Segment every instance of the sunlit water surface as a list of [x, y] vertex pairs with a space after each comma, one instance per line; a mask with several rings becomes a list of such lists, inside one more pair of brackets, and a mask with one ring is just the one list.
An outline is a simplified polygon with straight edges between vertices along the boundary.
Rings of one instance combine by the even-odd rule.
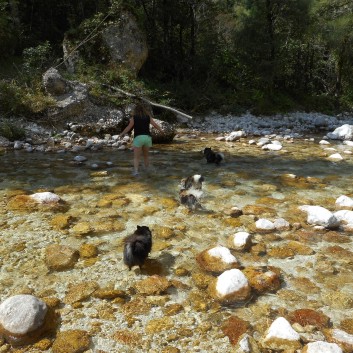
[[[305, 217], [296, 213], [297, 206], [306, 204], [319, 205], [335, 211], [335, 199], [342, 195], [353, 196], [352, 176], [353, 156], [346, 151], [353, 148], [337, 143], [326, 146], [318, 145], [319, 137], [313, 141], [297, 139], [292, 142], [282, 140], [283, 150], [276, 152], [264, 151], [259, 146], [249, 144], [247, 139], [231, 143], [215, 141], [215, 135], [201, 135], [194, 138], [182, 135], [171, 144], [154, 146], [150, 154], [152, 167], [149, 171], [142, 170], [138, 178], [131, 176], [133, 155], [131, 151], [106, 150], [80, 153], [88, 159], [81, 165], [73, 163], [73, 153], [27, 153], [23, 151], [1, 152], [0, 184], [1, 191], [0, 232], [0, 300], [14, 294], [29, 291], [38, 296], [56, 296], [62, 301], [70, 285], [95, 280], [101, 288], [113, 288], [125, 290], [135, 300], [137, 295], [131, 288], [135, 282], [155, 274], [164, 275], [170, 280], [181, 281], [185, 286], [171, 287], [161, 300], [154, 299], [150, 312], [135, 314], [136, 320], [129, 323], [120, 303], [105, 303], [92, 297], [82, 302], [82, 306], [74, 309], [65, 304], [61, 309], [61, 330], [76, 328], [91, 332], [95, 351], [118, 352], [160, 351], [160, 347], [171, 346], [187, 352], [229, 352], [233, 349], [221, 329], [222, 323], [232, 314], [251, 322], [253, 335], [257, 338], [263, 333], [264, 327], [282, 312], [303, 308], [319, 310], [331, 318], [334, 326], [338, 327], [341, 321], [352, 316], [352, 260], [327, 250], [335, 246], [352, 251], [352, 234], [341, 231], [335, 232], [331, 240], [326, 231], [314, 231], [305, 224]], [[274, 247], [285, 249], [288, 242], [297, 240], [314, 253], [309, 255], [298, 254], [270, 256], [269, 251], [261, 256], [246, 252], [234, 253], [243, 267], [254, 265], [272, 265], [281, 269], [282, 288], [276, 292], [253, 297], [249, 302], [238, 305], [220, 306], [208, 296], [206, 287], [194, 280], [202, 272], [195, 260], [195, 256], [204, 249], [217, 245], [226, 245], [228, 237], [239, 230], [245, 230], [253, 234], [254, 243], [264, 243], [268, 250]], [[52, 220], [58, 214], [48, 210], [19, 212], [8, 209], [7, 204], [12, 195], [23, 193], [31, 194], [40, 191], [52, 191], [59, 195], [70, 207], [62, 213], [72, 216], [74, 220], [69, 229], [61, 230], [53, 227]], [[129, 272], [122, 262], [122, 238], [132, 233], [137, 225], [148, 225], [155, 236], [149, 264], [141, 274], [137, 268]], [[84, 243], [95, 244], [100, 252], [94, 261], [80, 259], [73, 269], [61, 272], [49, 272], [44, 261], [45, 248], [52, 243], [65, 244], [77, 249]], [[180, 179], [194, 174], [202, 174], [205, 179], [202, 211], [190, 212], [177, 200]], [[304, 236], [303, 229], [262, 234], [253, 227], [257, 218], [275, 219], [281, 217], [292, 223], [301, 223], [309, 235]], [[151, 320], [164, 317], [163, 306], [181, 302], [183, 310], [173, 316], [173, 327], [161, 328], [158, 333], [146, 333], [146, 325]], [[234, 206], [242, 209], [249, 204], [264, 207], [264, 214], [242, 216], [238, 223], [226, 213]], [[224, 152], [225, 160], [219, 167], [206, 163], [201, 152], [206, 146]], [[134, 345], [125, 344], [111, 337], [115, 331], [124, 329], [141, 334], [141, 340]], [[85, 235], [75, 233], [74, 225], [85, 222], [91, 225], [92, 232]], [[173, 229], [174, 234], [166, 239], [157, 235], [158, 226]], [[342, 154], [343, 161], [333, 162], [327, 158], [335, 151], [324, 150], [329, 147]], [[108, 319], [99, 315], [105, 304], [111, 309], [111, 315]], [[99, 322], [100, 330], [93, 332], [92, 325]], [[295, 183], [287, 178], [286, 174], [296, 175]], [[274, 210], [273, 214], [266, 214], [266, 206]], [[91, 169], [94, 163], [100, 164], [100, 169]], [[113, 166], [107, 167], [106, 162], [111, 162]]]

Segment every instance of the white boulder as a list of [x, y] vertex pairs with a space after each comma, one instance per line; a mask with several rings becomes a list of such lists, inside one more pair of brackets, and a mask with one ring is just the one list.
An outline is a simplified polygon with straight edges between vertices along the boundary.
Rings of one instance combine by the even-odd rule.
[[340, 153], [333, 153], [335, 154], [331, 154], [328, 158], [331, 160], [337, 161], [342, 160], [343, 160], [343, 158]]
[[307, 344], [304, 348], [302, 352], [305, 353], [343, 353], [342, 349], [336, 344], [334, 343], [330, 343], [322, 341], [318, 341], [314, 342], [311, 342]]
[[271, 231], [275, 229], [275, 227], [274, 223], [269, 220], [261, 218], [257, 220], [255, 224], [257, 229], [259, 230], [266, 231]]
[[336, 206], [341, 207], [353, 208], [353, 199], [347, 196], [343, 195], [341, 195], [341, 196], [337, 198], [335, 202]]
[[282, 145], [279, 143], [269, 143], [271, 144], [266, 144], [263, 146], [262, 147], [263, 150], [278, 151], [282, 149]]
[[229, 142], [233, 141], [238, 140], [245, 135], [244, 131], [234, 131], [230, 133], [230, 134], [225, 137], [225, 141]]
[[327, 136], [329, 139], [338, 140], [352, 140], [353, 136], [353, 125], [345, 124], [335, 129], [332, 133], [328, 133]]
[[232, 301], [230, 302], [238, 301], [242, 301], [248, 299], [250, 294], [251, 289], [249, 285], [248, 281], [246, 277], [240, 270], [236, 269], [231, 269], [226, 271], [225, 271], [215, 279], [215, 281], [211, 283], [210, 288], [210, 294], [217, 299], [221, 301]]
[[51, 192], [39, 192], [41, 193], [36, 193], [29, 196], [31, 198], [37, 202], [40, 203], [44, 204], [47, 203], [56, 203], [60, 201], [61, 199], [59, 196]]
[[228, 264], [232, 264], [237, 262], [237, 259], [231, 253], [229, 249], [223, 246], [217, 246], [208, 250], [208, 254], [213, 257], [215, 257], [219, 259], [223, 262]]
[[271, 325], [267, 331], [265, 337], [262, 341], [263, 346], [270, 349], [279, 350], [288, 350], [292, 349], [293, 350], [301, 348], [300, 335], [294, 330], [290, 324], [286, 319], [282, 317], [278, 317]]
[[283, 218], [277, 218], [273, 223], [276, 229], [279, 230], [289, 230], [290, 228], [290, 223]]
[[320, 206], [316, 206], [304, 205], [305, 206], [300, 206], [299, 209], [305, 212], [307, 212], [307, 223], [312, 225], [321, 226], [330, 229], [335, 228], [339, 226], [339, 221], [333, 213], [326, 209]]
[[45, 316], [47, 311], [47, 307], [45, 303], [39, 299], [31, 295], [17, 295], [10, 297], [1, 303], [0, 308], [0, 323], [5, 330], [14, 335], [23, 335], [36, 329], [43, 325]]
[[251, 242], [251, 236], [248, 232], [242, 231], [236, 233], [231, 236], [230, 237], [228, 241], [228, 245], [231, 249], [238, 250], [243, 250], [250, 246]]

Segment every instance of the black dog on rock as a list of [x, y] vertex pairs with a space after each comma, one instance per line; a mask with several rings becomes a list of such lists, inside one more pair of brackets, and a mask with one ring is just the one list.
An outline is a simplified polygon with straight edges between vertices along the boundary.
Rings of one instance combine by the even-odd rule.
[[125, 238], [124, 242], [123, 261], [129, 268], [130, 271], [133, 266], [139, 266], [141, 270], [141, 268], [144, 263], [150, 252], [152, 247], [152, 234], [148, 226], [139, 226], [138, 224], [137, 228], [133, 234]]
[[213, 150], [209, 147], [206, 147], [203, 152], [207, 161], [207, 163], [214, 163], [217, 165], [218, 165], [224, 160], [224, 156], [223, 153], [211, 151]]

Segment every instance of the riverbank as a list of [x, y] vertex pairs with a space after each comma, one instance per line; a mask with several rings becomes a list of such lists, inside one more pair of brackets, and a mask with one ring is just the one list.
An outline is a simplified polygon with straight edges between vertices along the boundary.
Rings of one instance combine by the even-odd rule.
[[[321, 134], [323, 138], [328, 134], [344, 124], [353, 125], [353, 115], [348, 113], [335, 116], [331, 116], [318, 113], [310, 113], [296, 112], [290, 114], [271, 116], [255, 116], [249, 113], [239, 116], [225, 116], [214, 113], [201, 117], [195, 117], [191, 119], [182, 119], [181, 123], [173, 125], [176, 133], [187, 134], [195, 134], [206, 133], [217, 134], [221, 137], [236, 131], [240, 131], [242, 136], [258, 136], [277, 135], [281, 138], [303, 138]], [[29, 122], [23, 119], [13, 119], [9, 121], [25, 131], [26, 138], [20, 141], [12, 141], [0, 136], [0, 147], [19, 150], [24, 149], [29, 152], [37, 151], [44, 152], [57, 151], [62, 152], [67, 151], [78, 152], [89, 149], [96, 150], [106, 147], [121, 149], [126, 149], [129, 139], [121, 139], [118, 135], [106, 133], [103, 138], [96, 136], [86, 136], [77, 131], [75, 122], [67, 123], [65, 129], [58, 130], [54, 127], [49, 127], [33, 122]], [[97, 123], [97, 131], [101, 128], [102, 122]], [[90, 120], [91, 125], [89, 129], [94, 130], [94, 123]]]

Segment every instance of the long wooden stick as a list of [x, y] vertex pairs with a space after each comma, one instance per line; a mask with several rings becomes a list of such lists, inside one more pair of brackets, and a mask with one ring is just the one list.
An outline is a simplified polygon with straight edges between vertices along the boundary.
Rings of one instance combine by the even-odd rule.
[[137, 98], [153, 106], [157, 107], [171, 111], [176, 114], [186, 118], [188, 119], [192, 119], [193, 117], [184, 113], [181, 112], [174, 108], [164, 105], [156, 103], [153, 102], [147, 99], [142, 97], [135, 94], [130, 93], [123, 90], [119, 88], [111, 86], [106, 84], [102, 84], [102, 86], [113, 90], [121, 93], [129, 97], [133, 98]]

